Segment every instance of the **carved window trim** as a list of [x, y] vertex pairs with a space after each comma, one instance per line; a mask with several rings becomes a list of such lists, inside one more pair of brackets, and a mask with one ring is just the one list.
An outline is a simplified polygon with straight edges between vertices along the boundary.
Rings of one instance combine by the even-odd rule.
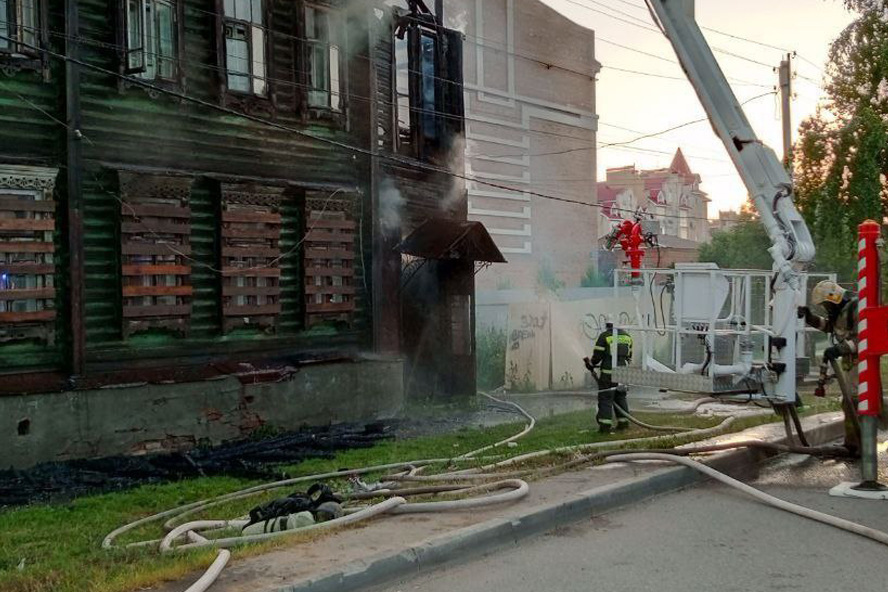
[[305, 206], [304, 281], [306, 324], [307, 329], [329, 322], [343, 323], [351, 329], [357, 307], [358, 286], [357, 281], [357, 266], [359, 254], [357, 246], [358, 228], [353, 199], [335, 199], [317, 194], [307, 194]]
[[221, 215], [221, 251], [223, 332], [227, 333], [237, 328], [259, 327], [269, 332], [275, 331], [281, 311], [281, 261], [283, 254], [280, 248], [282, 222], [281, 205], [284, 189], [279, 187], [239, 184], [222, 184]]
[[54, 191], [58, 169], [22, 166], [0, 166], [0, 344], [35, 339], [50, 345], [54, 345], [56, 319], [55, 300], [56, 294], [55, 281], [56, 263], [55, 259], [56, 205]]
[[122, 321], [123, 338], [127, 338], [134, 334], [155, 329], [166, 330], [184, 337], [189, 333], [192, 306], [191, 265], [191, 220], [190, 199], [192, 179], [187, 177], [169, 176], [127, 171], [118, 171], [121, 201], [121, 220], [120, 224]]

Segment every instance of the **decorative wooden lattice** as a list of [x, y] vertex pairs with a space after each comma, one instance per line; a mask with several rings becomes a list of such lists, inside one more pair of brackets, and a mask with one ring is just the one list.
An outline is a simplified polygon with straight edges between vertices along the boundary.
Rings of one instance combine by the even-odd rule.
[[356, 304], [355, 262], [356, 258], [356, 224], [351, 213], [352, 205], [350, 200], [334, 200], [319, 198], [307, 198], [306, 203], [305, 275], [306, 283], [305, 288], [307, 323], [308, 328], [329, 321], [351, 323]]
[[189, 205], [191, 179], [138, 173], [120, 172], [121, 199], [121, 259], [122, 263], [123, 331], [124, 337], [152, 329], [165, 329], [184, 335], [188, 333], [192, 308], [191, 263], [191, 211]]
[[52, 181], [36, 190], [17, 190], [0, 188], [0, 342], [37, 339], [52, 345], [54, 341], [56, 312], [54, 308], [55, 291], [54, 282], [55, 265], [54, 261], [55, 203], [52, 197], [54, 175]]
[[255, 326], [273, 330], [281, 311], [281, 295], [280, 240], [282, 220], [280, 206], [283, 188], [223, 185], [221, 247], [222, 265], [223, 327], [226, 332], [237, 327]]

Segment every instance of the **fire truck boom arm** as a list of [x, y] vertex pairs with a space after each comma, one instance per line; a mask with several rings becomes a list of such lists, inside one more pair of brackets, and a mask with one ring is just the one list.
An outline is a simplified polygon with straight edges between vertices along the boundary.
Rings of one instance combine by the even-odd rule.
[[750, 195], [771, 242], [769, 252], [774, 263], [775, 280], [772, 284], [774, 334], [769, 340], [771, 350], [767, 368], [777, 378], [772, 395], [777, 399], [789, 404], [796, 400], [796, 344], [797, 329], [796, 308], [802, 299], [801, 272], [806, 264], [814, 259], [815, 248], [808, 228], [794, 204], [792, 181], [776, 154], [758, 139], [700, 29], [695, 20], [695, 0], [646, 0], [656, 21], [671, 43], [684, 70], [706, 112], [715, 133], [722, 141]]
[[647, 0], [665, 35], [669, 39], [688, 78], [695, 90], [707, 114], [715, 133], [722, 141], [749, 193], [772, 243], [769, 251], [775, 263], [775, 270], [784, 275], [786, 280], [793, 283], [794, 272], [814, 258], [815, 248], [808, 228], [793, 202], [792, 181], [775, 153], [758, 139], [694, 18], [695, 0]]

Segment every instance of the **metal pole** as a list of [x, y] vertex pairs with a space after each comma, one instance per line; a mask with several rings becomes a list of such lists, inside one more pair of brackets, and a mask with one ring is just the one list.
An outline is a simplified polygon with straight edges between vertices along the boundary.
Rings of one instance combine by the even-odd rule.
[[784, 163], [791, 176], [793, 167], [792, 142], [792, 129], [791, 104], [793, 91], [792, 86], [792, 54], [787, 54], [786, 59], [782, 61], [779, 70], [780, 87], [782, 103], [783, 136], [784, 154]]
[[859, 300], [858, 348], [859, 406], [861, 429], [861, 472], [862, 482], [855, 489], [868, 490], [880, 490], [885, 488], [878, 483], [878, 467], [877, 448], [878, 422], [881, 411], [882, 387], [880, 366], [881, 356], [885, 351], [885, 335], [883, 326], [879, 326], [881, 298], [880, 290], [881, 278], [879, 246], [881, 239], [881, 225], [874, 221], [866, 221], [859, 225], [859, 240], [858, 244], [859, 270], [858, 282]]

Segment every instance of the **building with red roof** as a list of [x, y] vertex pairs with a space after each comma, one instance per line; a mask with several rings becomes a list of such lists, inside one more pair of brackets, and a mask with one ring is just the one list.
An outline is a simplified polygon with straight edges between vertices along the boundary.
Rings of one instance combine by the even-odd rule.
[[633, 217], [640, 212], [646, 217], [659, 221], [662, 235], [699, 243], [707, 242], [711, 234], [708, 218], [708, 205], [711, 200], [700, 188], [701, 177], [692, 170], [679, 147], [669, 167], [661, 169], [643, 170], [630, 166], [607, 169], [606, 181], [598, 184], [598, 200], [601, 207], [601, 232], [606, 233], [622, 220]]

